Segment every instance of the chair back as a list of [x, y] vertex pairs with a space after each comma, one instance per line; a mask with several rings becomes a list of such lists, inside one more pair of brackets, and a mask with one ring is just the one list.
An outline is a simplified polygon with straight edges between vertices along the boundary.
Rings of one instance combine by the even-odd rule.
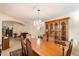
[[25, 39], [22, 37], [21, 38], [21, 43], [22, 51], [22, 55], [27, 55], [27, 52], [26, 45], [25, 45], [23, 40]]
[[73, 44], [73, 40], [72, 38], [69, 44], [69, 49], [67, 51], [66, 56], [70, 56], [72, 51]]
[[28, 56], [32, 56], [33, 55], [32, 46], [31, 48], [31, 43], [27, 37], [26, 42], [27, 50], [27, 54]]
[[23, 38], [26, 38], [26, 35], [29, 33], [24, 33], [26, 32], [22, 33], [21, 32], [21, 36], [23, 36]]

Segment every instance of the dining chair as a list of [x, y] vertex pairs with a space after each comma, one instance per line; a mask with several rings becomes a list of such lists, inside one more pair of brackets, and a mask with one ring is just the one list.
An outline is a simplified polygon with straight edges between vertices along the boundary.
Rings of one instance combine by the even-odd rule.
[[27, 53], [28, 56], [33, 56], [33, 52], [30, 40], [27, 38], [26, 41]]
[[69, 49], [67, 51], [66, 56], [70, 56], [72, 51], [73, 45], [73, 40], [72, 38], [69, 44]]
[[63, 56], [70, 56], [72, 51], [73, 44], [73, 40], [72, 38], [70, 42], [68, 41], [67, 43], [65, 42], [66, 45], [64, 45], [66, 46], [62, 45], [62, 49], [63, 53], [62, 51]]
[[1, 48], [0, 50], [0, 57], [1, 55]]
[[27, 55], [27, 50], [26, 45], [23, 40], [25, 40], [22, 36], [21, 39], [21, 43], [22, 51], [22, 55], [25, 56]]

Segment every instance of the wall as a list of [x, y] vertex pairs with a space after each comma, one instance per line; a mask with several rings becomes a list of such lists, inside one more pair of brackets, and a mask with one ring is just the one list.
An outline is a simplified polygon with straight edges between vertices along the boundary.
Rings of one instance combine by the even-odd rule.
[[13, 27], [13, 33], [17, 33], [19, 36], [21, 32], [26, 32], [27, 31], [26, 26], [12, 21], [4, 21], [2, 22], [3, 26], [9, 27]]
[[[4, 22], [4, 21], [8, 21], [7, 27], [9, 25], [9, 26], [12, 26], [13, 25], [15, 29], [14, 29], [14, 32], [20, 33], [20, 32], [27, 32], [28, 31], [28, 25], [27, 22], [25, 23], [22, 21], [13, 18], [5, 14], [0, 13], [0, 33], [2, 32], [2, 21]], [[2, 39], [2, 34], [0, 34], [0, 41]], [[5, 25], [6, 23], [4, 25]], [[13, 23], [12, 23], [13, 22]], [[1, 42], [1, 41], [0, 42]]]
[[30, 30], [28, 32], [32, 34], [33, 37], [37, 38], [38, 36], [38, 35], [46, 33], [45, 32], [45, 26], [44, 25], [40, 27], [42, 28], [39, 30], [38, 29], [39, 26], [34, 25], [34, 21], [30, 21], [28, 25], [29, 25], [28, 29]]
[[[37, 33], [36, 27], [33, 26], [33, 22], [31, 21], [30, 22], [22, 22], [23, 21], [18, 20], [11, 17], [5, 14], [0, 13], [0, 20], [2, 20], [4, 22], [4, 25], [7, 25], [7, 26], [13, 26], [15, 29], [14, 29], [14, 34], [16, 32], [16, 33], [21, 33], [21, 32], [29, 32], [30, 34], [32, 34], [33, 37], [35, 37], [37, 34], [36, 34]], [[1, 38], [1, 35], [0, 38]], [[6, 22], [6, 21], [8, 21]], [[5, 22], [6, 22], [6, 23]], [[7, 22], [8, 22], [8, 23]]]
[[74, 11], [67, 15], [70, 16], [69, 25], [69, 40], [72, 39], [74, 39], [74, 41], [73, 45], [74, 43], [73, 50], [72, 54], [77, 55], [79, 56], [79, 9], [78, 9]]
[[11, 17], [5, 14], [1, 13], [0, 14], [0, 19], [3, 21], [12, 21], [17, 22], [21, 24], [26, 24], [24, 22]]

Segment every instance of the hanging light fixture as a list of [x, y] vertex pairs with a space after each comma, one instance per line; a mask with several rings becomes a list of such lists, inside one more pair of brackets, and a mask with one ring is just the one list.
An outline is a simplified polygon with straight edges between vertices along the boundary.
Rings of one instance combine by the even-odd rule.
[[37, 9], [38, 14], [37, 19], [36, 21], [35, 19], [33, 23], [35, 24], [33, 25], [37, 27], [37, 30], [41, 30], [40, 29], [42, 22], [42, 20], [40, 18], [40, 13], [39, 15], [40, 9]]
[[34, 17], [33, 25], [35, 26], [36, 32], [36, 37], [39, 38], [37, 37], [41, 35], [42, 28], [44, 24], [44, 22], [43, 22], [41, 17], [40, 16], [40, 9], [36, 9], [37, 15], [36, 16], [38, 17]]

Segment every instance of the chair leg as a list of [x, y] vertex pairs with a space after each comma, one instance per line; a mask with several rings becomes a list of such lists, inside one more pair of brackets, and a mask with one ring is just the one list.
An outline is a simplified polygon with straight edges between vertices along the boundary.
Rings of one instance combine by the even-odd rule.
[[64, 57], [64, 47], [62, 47], [62, 48], [63, 53], [62, 51], [63, 55]]

